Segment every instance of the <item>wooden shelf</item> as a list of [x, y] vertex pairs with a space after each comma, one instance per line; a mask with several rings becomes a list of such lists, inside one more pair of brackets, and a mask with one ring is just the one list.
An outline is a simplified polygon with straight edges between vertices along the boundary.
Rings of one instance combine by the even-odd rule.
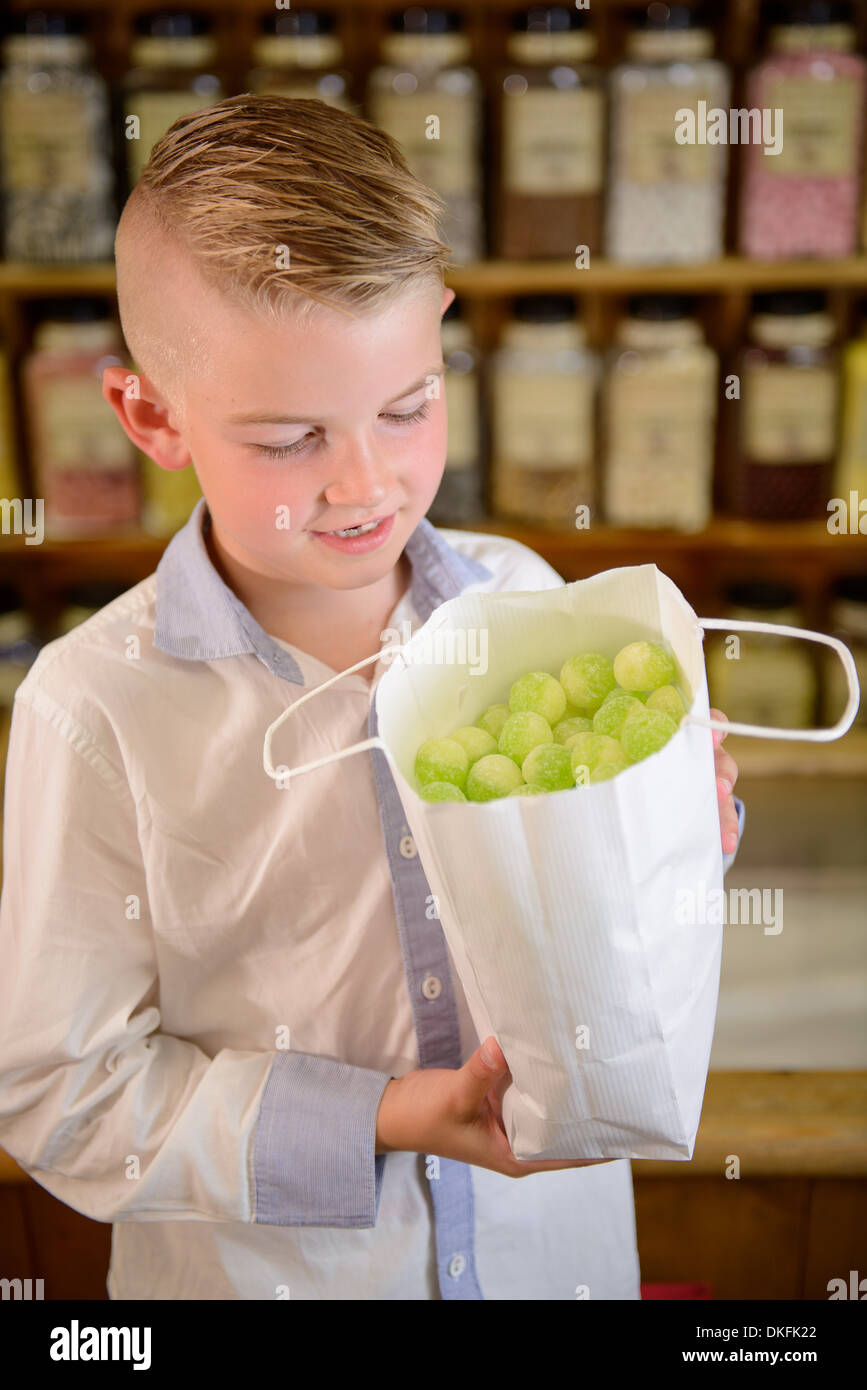
[[[761, 262], [730, 255], [718, 261], [694, 266], [633, 266], [617, 264], [600, 259], [586, 269], [578, 270], [570, 261], [509, 261], [488, 259], [451, 269], [446, 277], [448, 285], [468, 298], [489, 298], [524, 293], [692, 293], [725, 294], [779, 289], [816, 288], [867, 289], [867, 255], [839, 259], [771, 262]], [[0, 292], [19, 295], [70, 294], [114, 294], [116, 285], [114, 262], [50, 266], [10, 261], [0, 264]]]

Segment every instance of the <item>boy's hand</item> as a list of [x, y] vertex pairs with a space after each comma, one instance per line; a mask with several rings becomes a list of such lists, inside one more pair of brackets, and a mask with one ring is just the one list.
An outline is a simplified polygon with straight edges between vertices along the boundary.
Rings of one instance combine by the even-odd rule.
[[[724, 854], [734, 853], [738, 840], [738, 819], [733, 797], [733, 790], [738, 774], [738, 767], [731, 755], [721, 748], [721, 744], [727, 736], [727, 731], [712, 729], [713, 738], [715, 769], [719, 803], [722, 849]], [[719, 710], [711, 708], [709, 712], [712, 719], [727, 720], [727, 716]]]
[[[492, 1036], [458, 1069], [417, 1069], [387, 1083], [382, 1096], [377, 1117], [375, 1151], [379, 1153], [397, 1150], [437, 1155], [490, 1169], [513, 1178], [544, 1171], [587, 1166], [614, 1160], [609, 1159], [518, 1161], [512, 1154], [502, 1120], [502, 1097], [512, 1079], [504, 1055]], [[482, 1052], [486, 1047], [495, 1062], [488, 1066]]]

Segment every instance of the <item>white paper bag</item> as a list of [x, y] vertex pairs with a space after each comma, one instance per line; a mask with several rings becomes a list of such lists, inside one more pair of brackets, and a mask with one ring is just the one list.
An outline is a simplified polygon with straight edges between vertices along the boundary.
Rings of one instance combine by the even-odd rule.
[[[702, 903], [724, 884], [711, 726], [703, 649], [703, 625], [785, 633], [824, 642], [838, 650], [849, 677], [850, 701], [842, 720], [831, 730], [766, 730], [728, 722], [729, 731], [824, 739], [841, 735], [857, 709], [857, 680], [850, 652], [835, 639], [797, 629], [698, 618], [672, 581], [653, 565], [617, 568], [555, 589], [521, 593], [472, 593], [444, 602], [396, 655], [375, 690], [379, 736], [289, 771], [291, 777], [375, 745], [386, 753], [480, 1040], [495, 1035], [513, 1076], [503, 1101], [503, 1121], [517, 1159], [643, 1158], [690, 1159], [697, 1133], [713, 1036], [720, 971], [722, 925], [679, 925], [677, 905], [689, 891]], [[675, 653], [680, 688], [692, 696], [689, 714], [663, 749], [608, 781], [532, 797], [507, 797], [484, 803], [425, 803], [415, 791], [414, 760], [420, 743], [474, 722], [488, 705], [508, 700], [510, 684], [525, 672], [544, 669], [557, 676], [567, 657], [596, 650], [611, 658], [631, 640], [661, 641]], [[280, 723], [320, 686], [285, 711], [265, 736], [264, 766], [271, 777], [270, 740]]]

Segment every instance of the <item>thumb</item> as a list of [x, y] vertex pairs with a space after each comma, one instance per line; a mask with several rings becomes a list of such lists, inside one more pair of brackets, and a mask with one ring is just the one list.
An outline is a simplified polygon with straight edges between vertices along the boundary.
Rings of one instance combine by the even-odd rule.
[[481, 1101], [494, 1084], [508, 1071], [508, 1064], [495, 1038], [491, 1036], [473, 1053], [461, 1070], [468, 1083], [468, 1088], [472, 1097]]

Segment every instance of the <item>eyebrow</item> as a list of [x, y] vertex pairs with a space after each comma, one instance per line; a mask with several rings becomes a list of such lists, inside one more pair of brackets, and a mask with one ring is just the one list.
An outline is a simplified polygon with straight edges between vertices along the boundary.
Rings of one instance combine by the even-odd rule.
[[[313, 417], [306, 415], [268, 415], [253, 411], [227, 417], [226, 424], [290, 424], [309, 423]], [[446, 364], [441, 362], [386, 403], [387, 406], [412, 394], [426, 384], [430, 376], [442, 376], [448, 369]]]

